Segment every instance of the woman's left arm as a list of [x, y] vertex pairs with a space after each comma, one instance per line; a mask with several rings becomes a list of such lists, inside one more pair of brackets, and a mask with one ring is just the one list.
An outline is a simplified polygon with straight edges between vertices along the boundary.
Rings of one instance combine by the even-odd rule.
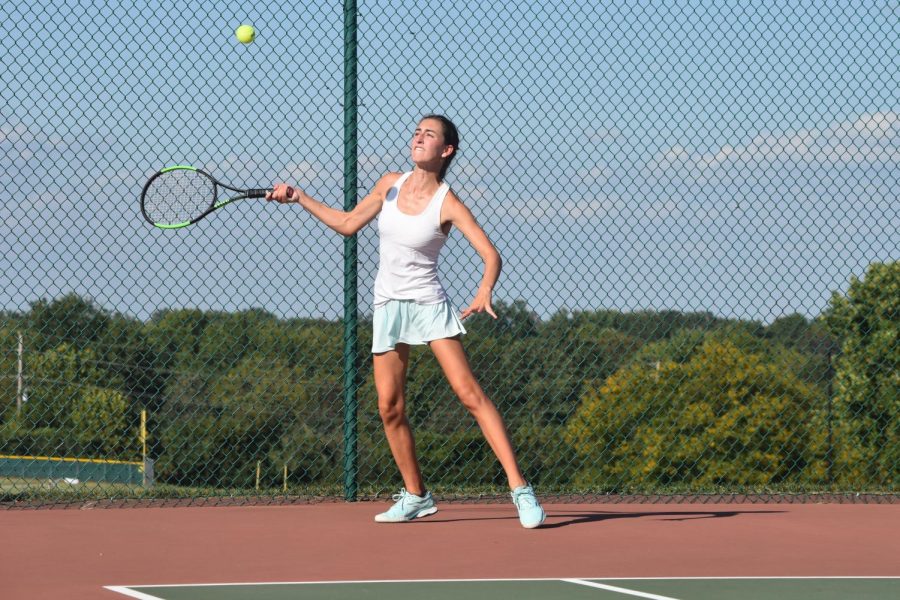
[[484, 261], [484, 272], [482, 280], [474, 299], [468, 307], [462, 311], [460, 318], [464, 319], [474, 313], [486, 312], [496, 319], [491, 303], [492, 291], [499, 277], [502, 266], [502, 260], [500, 255], [469, 209], [450, 191], [447, 196], [442, 210], [443, 222], [449, 222], [460, 230]]

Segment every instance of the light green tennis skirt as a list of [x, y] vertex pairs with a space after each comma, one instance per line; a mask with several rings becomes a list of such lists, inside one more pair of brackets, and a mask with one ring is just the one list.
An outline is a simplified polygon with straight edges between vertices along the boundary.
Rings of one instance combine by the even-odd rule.
[[391, 300], [375, 308], [373, 316], [373, 336], [372, 353], [381, 353], [394, 349], [397, 343], [413, 345], [422, 345], [434, 340], [448, 338], [467, 333], [459, 317], [448, 301], [435, 304], [419, 304], [412, 300]]

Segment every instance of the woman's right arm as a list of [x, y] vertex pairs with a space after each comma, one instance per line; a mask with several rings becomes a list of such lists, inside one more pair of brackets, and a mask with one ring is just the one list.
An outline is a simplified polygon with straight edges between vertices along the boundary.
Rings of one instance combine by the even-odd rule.
[[293, 194], [288, 196], [289, 185], [281, 183], [275, 185], [273, 191], [266, 195], [266, 200], [274, 200], [280, 203], [298, 203], [311, 214], [327, 226], [341, 235], [348, 236], [355, 234], [376, 217], [380, 211], [387, 192], [400, 176], [396, 173], [387, 173], [378, 181], [372, 191], [349, 212], [332, 208], [316, 200], [297, 187], [293, 187]]

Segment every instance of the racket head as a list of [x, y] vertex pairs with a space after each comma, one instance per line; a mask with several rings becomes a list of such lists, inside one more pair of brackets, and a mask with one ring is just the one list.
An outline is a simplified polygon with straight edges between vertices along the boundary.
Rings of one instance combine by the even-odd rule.
[[175, 165], [161, 170], [152, 176], [144, 186], [141, 196], [141, 212], [145, 219], [157, 228], [174, 229], [192, 224], [216, 208], [217, 190], [217, 183], [208, 173], [189, 165]]

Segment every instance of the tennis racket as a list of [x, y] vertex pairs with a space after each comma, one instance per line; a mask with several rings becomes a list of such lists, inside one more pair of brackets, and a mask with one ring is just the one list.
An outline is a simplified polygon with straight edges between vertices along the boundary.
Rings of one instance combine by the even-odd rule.
[[[262, 198], [272, 189], [239, 189], [218, 181], [209, 174], [192, 166], [177, 165], [162, 169], [151, 177], [144, 186], [141, 196], [141, 211], [145, 219], [154, 226], [163, 229], [175, 229], [185, 227], [197, 222], [219, 208], [241, 199]], [[219, 197], [224, 189], [236, 194], [229, 197]], [[288, 196], [293, 193], [292, 188], [288, 188]]]

